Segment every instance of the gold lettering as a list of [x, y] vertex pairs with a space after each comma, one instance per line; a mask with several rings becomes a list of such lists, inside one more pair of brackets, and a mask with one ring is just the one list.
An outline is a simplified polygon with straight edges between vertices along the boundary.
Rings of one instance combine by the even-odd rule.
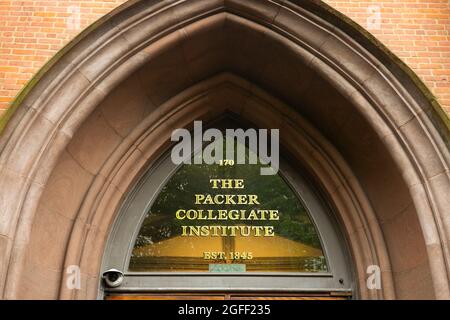
[[258, 220], [258, 217], [255, 211], [256, 210], [251, 210], [247, 217], [248, 220]]
[[238, 189], [243, 189], [244, 187], [244, 180], [242, 179], [235, 179], [235, 188]]
[[248, 195], [249, 199], [250, 200], [248, 200], [250, 205], [253, 204], [260, 204], [258, 200], [258, 196], [256, 195]]
[[[178, 209], [175, 214], [177, 220], [187, 220], [191, 221], [196, 220], [206, 221], [223, 220], [242, 221], [249, 220], [253, 221], [264, 220], [280, 220], [279, 211], [275, 210], [251, 209], [253, 210], [237, 209], [233, 210], [217, 209]], [[195, 236], [206, 237], [210, 236], [215, 237], [223, 237], [228, 236], [233, 237], [238, 236], [247, 237], [252, 236], [259, 237], [263, 236], [268, 237], [274, 237], [274, 226], [260, 226], [236, 225], [232, 226], [218, 225], [187, 226], [183, 224], [181, 235], [190, 237]], [[257, 194], [194, 194], [194, 205], [260, 205]], [[245, 179], [210, 179], [209, 182], [212, 189], [244, 189]], [[209, 259], [214, 258], [215, 254], [206, 252], [205, 259]]]
[[182, 220], [186, 217], [183, 215], [182, 217], [182, 214], [185, 214], [185, 210], [181, 209], [180, 209], [176, 211], [176, 217], [178, 220]]
[[270, 237], [274, 236], [274, 226], [219, 226], [182, 226], [182, 236], [190, 236], [188, 237], [197, 236], [203, 237], [212, 236], [232, 236], [230, 237], [241, 236], [245, 237], [254, 236], [259, 237], [261, 236]]
[[189, 220], [193, 220], [197, 219], [198, 215], [197, 211], [194, 209], [190, 209], [186, 211], [186, 218]]
[[275, 235], [274, 231], [274, 227], [272, 226], [266, 226], [264, 227], [265, 231], [264, 236], [269, 237], [271, 237]]
[[219, 213], [218, 220], [227, 220], [227, 210], [218, 210], [218, 215]]
[[262, 226], [257, 226], [255, 229], [255, 236], [257, 237], [261, 236], [261, 231], [265, 228]]
[[279, 215], [278, 210], [269, 210], [269, 220], [279, 220]]
[[217, 189], [219, 188], [218, 185], [219, 181], [220, 183], [220, 179], [211, 179], [209, 180], [211, 184], [212, 182], [212, 187], [213, 189]]
[[195, 204], [201, 204], [201, 202], [205, 199], [205, 195], [201, 194], [195, 194]]
[[211, 185], [212, 189], [244, 189], [244, 180], [242, 179], [210, 179], [209, 181]]
[[205, 194], [207, 195], [201, 194], [195, 194], [195, 205], [220, 205], [224, 204], [229, 205], [242, 205], [246, 204], [251, 205], [260, 204], [259, 200], [257, 195], [233, 194], [221, 194], [215, 195]]

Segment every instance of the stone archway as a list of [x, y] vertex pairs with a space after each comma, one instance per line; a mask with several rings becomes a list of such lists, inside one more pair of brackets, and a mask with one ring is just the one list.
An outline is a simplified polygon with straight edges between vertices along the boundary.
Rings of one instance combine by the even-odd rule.
[[[1, 138], [0, 172], [2, 205], [0, 249], [4, 258], [0, 262], [0, 287], [5, 298], [96, 298], [99, 268], [107, 236], [121, 202], [135, 182], [165, 146], [172, 130], [199, 118], [206, 119], [229, 109], [261, 125], [272, 127], [282, 126], [290, 139], [284, 138], [285, 143], [310, 170], [326, 191], [345, 230], [356, 267], [360, 298], [449, 298], [448, 238], [450, 231], [448, 216], [450, 205], [446, 191], [450, 187], [448, 138], [449, 132], [427, 95], [392, 59], [354, 29], [315, 1], [230, 1], [209, 0], [205, 1], [130, 1], [70, 47], [39, 80], [22, 102]], [[365, 268], [372, 264], [380, 265], [383, 271], [383, 290], [371, 291], [365, 289]], [[65, 267], [79, 264], [83, 273], [82, 290], [67, 290], [64, 284]]]

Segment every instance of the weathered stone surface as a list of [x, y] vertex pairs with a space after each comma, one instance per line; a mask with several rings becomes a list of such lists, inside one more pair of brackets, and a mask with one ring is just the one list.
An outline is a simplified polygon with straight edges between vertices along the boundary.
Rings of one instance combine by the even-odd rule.
[[423, 264], [415, 268], [394, 274], [396, 289], [398, 296], [405, 300], [410, 299], [423, 299], [427, 300], [436, 298], [433, 293], [434, 289], [431, 285], [431, 276], [428, 265]]
[[143, 91], [142, 85], [139, 79], [136, 77], [131, 77], [109, 95], [99, 107], [102, 111], [102, 114], [109, 125], [122, 137], [126, 137], [131, 130], [142, 121], [145, 115], [155, 108]]
[[30, 236], [27, 256], [40, 266], [54, 270], [62, 269], [67, 247], [67, 242], [71, 234], [71, 232], [73, 221], [67, 217], [46, 208], [45, 205], [41, 205], [37, 210], [36, 217], [33, 221], [32, 230]]
[[9, 292], [5, 295], [6, 299], [43, 300], [49, 300], [58, 299], [58, 293], [63, 271], [61, 270], [48, 269], [33, 262], [27, 256], [24, 269], [23, 270], [23, 274], [17, 287], [17, 293], [16, 291], [12, 297]]
[[429, 272], [426, 267], [427, 260], [426, 250], [419, 223], [415, 217], [415, 210], [412, 203], [401, 212], [383, 222], [382, 227], [392, 264], [393, 272], [404, 272], [422, 266], [422, 270]]
[[120, 142], [121, 138], [107, 122], [100, 109], [95, 111], [83, 125], [76, 136], [72, 140], [67, 149], [74, 159], [85, 169], [92, 174], [96, 174], [104, 163], [110, 154], [117, 146]]
[[40, 202], [47, 208], [71, 220], [76, 218], [80, 206], [87, 189], [93, 178], [91, 174], [89, 173], [78, 164], [69, 153], [63, 151], [58, 164], [55, 168], [48, 182]]
[[416, 159], [420, 164], [421, 168], [427, 178], [433, 177], [443, 172], [447, 169], [444, 163], [442, 163], [442, 160], [433, 156], [436, 152], [435, 145], [427, 143], [428, 137], [424, 130], [422, 125], [417, 118], [416, 118], [406, 123], [400, 127], [400, 131], [408, 138], [410, 143], [412, 147], [416, 149], [414, 155]]
[[[12, 241], [8, 238], [2, 235], [0, 235], [0, 256], [3, 257], [8, 256]], [[5, 260], [4, 259], [0, 259], [0, 290], [3, 291], [3, 287], [7, 273], [7, 264]]]

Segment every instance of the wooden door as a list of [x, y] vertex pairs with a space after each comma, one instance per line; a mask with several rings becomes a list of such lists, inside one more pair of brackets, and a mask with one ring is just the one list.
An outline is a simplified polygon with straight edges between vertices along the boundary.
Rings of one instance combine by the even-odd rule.
[[212, 293], [149, 293], [147, 294], [125, 294], [109, 295], [105, 296], [105, 300], [343, 300], [350, 299], [350, 293], [330, 293], [326, 294], [322, 293], [318, 294], [310, 293], [296, 293], [294, 294], [286, 293]]

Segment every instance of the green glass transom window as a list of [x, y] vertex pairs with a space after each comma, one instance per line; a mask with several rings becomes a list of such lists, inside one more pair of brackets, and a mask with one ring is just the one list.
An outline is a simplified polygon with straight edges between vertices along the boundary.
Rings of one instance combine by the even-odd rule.
[[304, 205], [297, 195], [280, 175], [260, 175], [261, 164], [234, 164], [225, 162], [220, 164], [184, 164], [171, 177], [159, 194], [146, 214], [134, 246], [129, 266], [129, 271], [142, 272], [327, 272], [328, 268], [318, 233]]

